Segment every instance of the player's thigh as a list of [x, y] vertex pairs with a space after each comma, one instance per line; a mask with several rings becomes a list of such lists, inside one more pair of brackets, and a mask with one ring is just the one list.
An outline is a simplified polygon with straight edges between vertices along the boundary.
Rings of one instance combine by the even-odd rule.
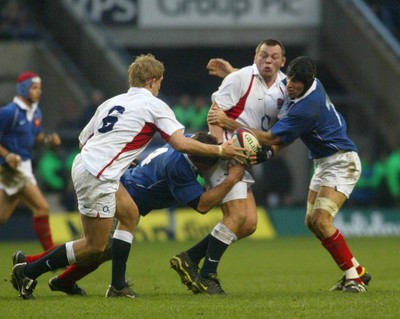
[[322, 186], [319, 191], [317, 197], [317, 201], [319, 198], [323, 198], [335, 204], [339, 210], [347, 199], [347, 196], [341, 192], [331, 187], [326, 187]]
[[8, 196], [4, 190], [0, 189], [0, 223], [2, 224], [6, 222], [10, 217], [14, 211], [20, 200], [19, 194]]
[[258, 220], [257, 211], [257, 207], [255, 199], [252, 191], [249, 188], [247, 196], [247, 208], [246, 223], [247, 225], [252, 227], [256, 227]]
[[320, 188], [324, 186], [332, 189], [343, 194], [348, 198], [353, 190], [361, 174], [361, 163], [358, 154], [355, 152], [338, 152], [328, 157], [314, 160], [315, 166], [315, 170], [311, 180], [309, 188], [313, 191], [320, 193]]
[[35, 184], [29, 183], [21, 192], [21, 198], [26, 205], [31, 209], [34, 215], [44, 215], [48, 214], [49, 210], [49, 206], [43, 194], [37, 185]]

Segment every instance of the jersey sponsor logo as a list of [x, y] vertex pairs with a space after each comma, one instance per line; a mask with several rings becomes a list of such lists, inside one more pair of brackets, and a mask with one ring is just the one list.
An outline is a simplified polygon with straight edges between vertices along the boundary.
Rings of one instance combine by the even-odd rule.
[[19, 120], [19, 125], [22, 126], [26, 123], [26, 120], [21, 120], [20, 122]]

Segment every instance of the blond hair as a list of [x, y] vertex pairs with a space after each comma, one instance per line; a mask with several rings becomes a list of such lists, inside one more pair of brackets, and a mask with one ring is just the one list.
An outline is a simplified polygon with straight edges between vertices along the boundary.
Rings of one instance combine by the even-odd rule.
[[159, 80], [163, 75], [165, 69], [163, 63], [159, 61], [151, 54], [145, 54], [147, 55], [142, 54], [142, 55], [136, 57], [128, 69], [128, 78], [130, 87], [141, 87], [139, 88], [145, 87], [149, 80], [154, 79]]

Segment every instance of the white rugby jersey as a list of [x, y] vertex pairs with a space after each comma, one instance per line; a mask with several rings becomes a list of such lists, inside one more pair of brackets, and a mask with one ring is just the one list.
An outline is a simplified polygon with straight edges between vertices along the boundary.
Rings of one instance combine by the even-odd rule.
[[[285, 91], [278, 84], [287, 76], [279, 70], [275, 83], [269, 88], [260, 74], [256, 64], [250, 65], [230, 74], [224, 79], [218, 90], [212, 94], [212, 101], [216, 103], [227, 115], [230, 118], [245, 126], [266, 131], [276, 122], [278, 114], [284, 104], [285, 98]], [[224, 138], [230, 138], [230, 134], [225, 131]]]
[[118, 180], [131, 163], [147, 146], [156, 132], [160, 133], [166, 142], [175, 131], [185, 128], [177, 120], [173, 112], [166, 103], [152, 95], [146, 88], [130, 88], [127, 93], [116, 96], [106, 101], [99, 106], [95, 114], [80, 134], [79, 139], [80, 143], [84, 145], [81, 151], [82, 158], [88, 171], [101, 180]]

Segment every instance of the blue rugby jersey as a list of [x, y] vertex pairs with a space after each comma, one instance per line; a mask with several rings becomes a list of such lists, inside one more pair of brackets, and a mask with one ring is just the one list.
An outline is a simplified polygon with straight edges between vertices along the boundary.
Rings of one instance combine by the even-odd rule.
[[133, 198], [139, 209], [140, 214], [144, 216], [152, 210], [165, 208], [180, 204], [186, 205], [203, 194], [204, 190], [197, 180], [197, 175], [195, 167], [189, 162], [184, 154], [174, 150], [172, 147], [167, 144], [156, 150], [147, 156], [137, 167], [128, 169], [121, 177], [121, 182]]
[[[323, 86], [317, 78], [311, 87], [302, 98], [289, 101], [287, 114], [274, 125], [271, 129], [272, 134], [280, 137], [281, 141], [286, 145], [292, 143], [295, 139], [300, 138], [309, 150], [309, 155], [311, 159], [327, 157], [339, 151], [357, 151], [356, 146], [348, 136], [346, 123], [342, 115], [337, 111], [327, 95]], [[284, 79], [282, 85], [286, 84]]]
[[[0, 144], [11, 152], [15, 153], [21, 156], [22, 160], [27, 160], [32, 158], [32, 150], [35, 144], [36, 137], [42, 130], [42, 115], [39, 108], [34, 109], [32, 119], [28, 119], [27, 115], [27, 111], [17, 104], [17, 99], [14, 99], [14, 101], [0, 108]], [[4, 164], [4, 158], [0, 158], [0, 164]]]

